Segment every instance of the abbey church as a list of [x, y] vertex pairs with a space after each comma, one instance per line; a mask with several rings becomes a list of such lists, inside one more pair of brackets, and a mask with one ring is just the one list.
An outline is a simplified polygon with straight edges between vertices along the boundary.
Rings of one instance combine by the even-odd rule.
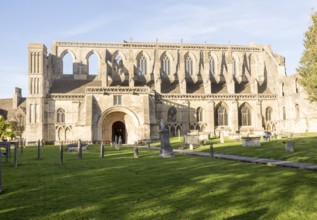
[[[4, 101], [0, 99], [0, 112], [14, 114], [12, 109], [24, 108], [25, 118], [25, 128], [23, 136], [29, 144], [40, 139], [51, 142], [70, 141], [79, 139], [90, 142], [113, 142], [116, 137], [121, 137], [123, 143], [133, 143], [138, 140], [158, 138], [162, 118], [171, 136], [183, 135], [193, 130], [213, 136], [223, 132], [226, 137], [235, 134], [245, 135], [250, 134], [262, 136], [265, 130], [278, 133], [289, 132], [297, 133], [317, 131], [317, 109], [314, 104], [309, 103], [305, 91], [298, 83], [298, 75], [286, 76], [284, 57], [273, 52], [269, 45], [223, 45], [172, 43], [147, 43], [135, 42], [109, 43], [57, 41], [53, 43], [49, 53], [45, 45], [31, 43], [28, 47], [28, 90], [26, 99], [21, 97], [21, 91], [17, 88], [10, 104], [3, 105]], [[72, 73], [65, 73], [64, 56], [70, 56], [72, 60]], [[92, 55], [97, 58], [98, 74], [89, 73]]]

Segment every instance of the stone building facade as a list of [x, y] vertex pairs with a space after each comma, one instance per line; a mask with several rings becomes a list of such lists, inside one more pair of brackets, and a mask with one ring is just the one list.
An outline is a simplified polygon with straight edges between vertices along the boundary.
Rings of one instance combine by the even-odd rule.
[[[28, 94], [26, 100], [26, 125], [24, 135], [28, 143], [41, 139], [52, 142], [75, 140], [79, 139], [94, 142], [113, 142], [119, 135], [124, 143], [132, 143], [137, 140], [158, 138], [160, 126], [159, 120], [163, 119], [172, 136], [183, 135], [192, 130], [218, 135], [221, 130], [226, 135], [239, 133], [243, 135], [250, 133], [261, 136], [264, 130], [278, 132], [294, 132], [317, 131], [317, 118], [315, 106], [306, 100], [306, 93], [298, 84], [298, 75], [286, 76], [284, 57], [273, 52], [269, 45], [216, 45], [204, 44], [123, 42], [124, 43], [98, 43], [57, 41], [52, 44], [50, 54], [45, 45], [32, 43], [28, 47]], [[65, 73], [64, 58], [67, 54], [72, 60], [72, 71], [69, 75]], [[90, 74], [91, 56], [97, 57], [98, 74]]]

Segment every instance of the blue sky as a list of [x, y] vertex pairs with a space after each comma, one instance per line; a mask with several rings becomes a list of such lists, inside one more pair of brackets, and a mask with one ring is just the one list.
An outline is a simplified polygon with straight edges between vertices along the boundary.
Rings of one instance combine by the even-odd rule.
[[21, 87], [23, 96], [27, 96], [27, 47], [30, 42], [44, 43], [50, 51], [52, 41], [57, 40], [91, 41], [106, 42], [121, 42], [132, 37], [133, 41], [146, 42], [153, 42], [157, 39], [161, 42], [174, 42], [179, 43], [182, 38], [185, 43], [202, 43], [219, 44], [246, 45], [250, 43], [265, 44], [271, 45], [274, 52], [286, 57], [286, 68], [288, 76], [296, 72], [303, 49], [303, 43], [304, 35], [311, 23], [310, 17], [313, 8], [317, 10], [317, 0], [158, 0], [154, 1], [148, 0], [84, 0], [57, 0], [53, 1], [41, 0], [0, 0], [0, 22], [1, 26], [0, 39], [0, 98], [11, 98], [15, 87]]

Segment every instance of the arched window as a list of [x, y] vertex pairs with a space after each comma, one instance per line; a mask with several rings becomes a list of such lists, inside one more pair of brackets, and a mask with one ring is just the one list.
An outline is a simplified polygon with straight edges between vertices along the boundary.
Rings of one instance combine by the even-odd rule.
[[284, 106], [283, 109], [283, 120], [286, 120], [286, 110]]
[[199, 109], [198, 107], [196, 112], [197, 118], [197, 122], [202, 122], [203, 120], [203, 110], [200, 106]]
[[240, 112], [239, 117], [240, 115], [239, 120], [240, 127], [241, 126], [250, 126], [251, 124], [251, 111], [249, 107], [247, 106], [249, 105], [243, 104], [240, 109], [239, 114]]
[[282, 83], [281, 88], [282, 96], [284, 96], [285, 95], [284, 90], [284, 83]]
[[168, 111], [168, 118], [167, 116], [168, 122], [176, 122], [176, 119], [177, 111], [175, 107], [170, 107]]
[[296, 77], [295, 82], [295, 93], [298, 93], [299, 92], [298, 85], [298, 79]]
[[57, 123], [65, 123], [65, 110], [60, 108], [60, 109], [57, 110]]
[[74, 74], [73, 73], [73, 59], [71, 55], [69, 54], [71, 53], [67, 53], [63, 58], [63, 74], [68, 75]]
[[266, 121], [271, 121], [272, 119], [272, 111], [273, 111], [271, 107], [267, 107], [266, 110]]
[[168, 56], [165, 55], [161, 61], [161, 74], [164, 75], [170, 75], [170, 61], [168, 57]]
[[233, 75], [236, 76], [237, 74], [237, 62], [235, 58], [232, 59], [233, 69]]
[[89, 57], [89, 58], [87, 62], [88, 66], [88, 74], [91, 75], [97, 75], [99, 72], [99, 62], [98, 58], [96, 54], [92, 53]]
[[215, 114], [215, 120], [216, 126], [227, 126], [228, 124], [228, 118], [227, 109], [222, 105], [221, 105], [216, 109]]
[[215, 62], [213, 57], [211, 57], [209, 61], [210, 74], [213, 75], [215, 75]]
[[186, 56], [185, 61], [185, 74], [189, 75], [193, 75], [193, 62], [190, 56]]
[[113, 62], [114, 70], [117, 71], [118, 71], [118, 70], [123, 68], [123, 63], [122, 58], [120, 54], [117, 54], [114, 59]]
[[137, 67], [138, 75], [146, 75], [147, 73], [147, 61], [144, 55], [142, 54], [137, 61]]
[[297, 119], [301, 118], [300, 117], [300, 112], [299, 105], [297, 104], [295, 104], [296, 120]]

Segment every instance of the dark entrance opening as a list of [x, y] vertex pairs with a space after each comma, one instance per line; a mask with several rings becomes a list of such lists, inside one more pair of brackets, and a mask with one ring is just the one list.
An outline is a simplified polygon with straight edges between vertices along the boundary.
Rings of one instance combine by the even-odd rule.
[[126, 142], [125, 129], [125, 124], [123, 122], [119, 121], [115, 122], [112, 126], [112, 142], [115, 142], [116, 136], [117, 138], [117, 142], [119, 139], [120, 136], [122, 140], [122, 143], [125, 143]]

